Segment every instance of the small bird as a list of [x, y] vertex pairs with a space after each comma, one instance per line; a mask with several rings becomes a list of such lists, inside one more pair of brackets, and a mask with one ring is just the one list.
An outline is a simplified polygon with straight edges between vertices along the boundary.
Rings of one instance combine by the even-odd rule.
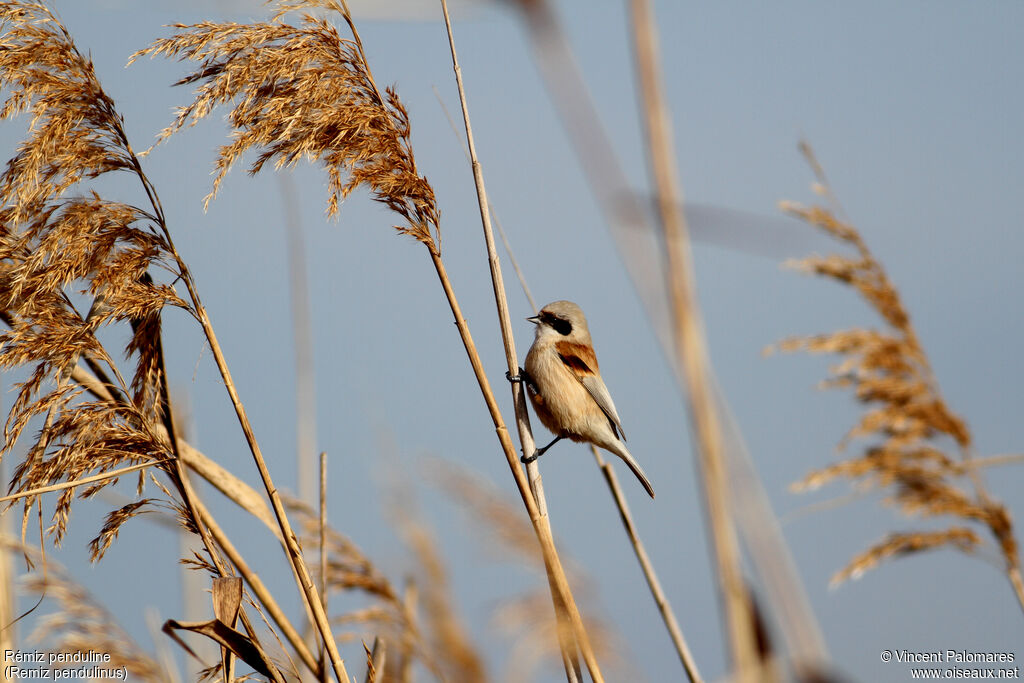
[[587, 442], [617, 455], [628, 465], [652, 498], [656, 495], [644, 472], [623, 444], [624, 435], [619, 417], [611, 397], [601, 377], [587, 322], [580, 307], [571, 301], [556, 301], [543, 307], [537, 315], [526, 319], [536, 325], [535, 338], [526, 358], [525, 369], [521, 375], [538, 418], [556, 437], [551, 443], [522, 460], [529, 462], [536, 459], [562, 438], [568, 438], [576, 442]]

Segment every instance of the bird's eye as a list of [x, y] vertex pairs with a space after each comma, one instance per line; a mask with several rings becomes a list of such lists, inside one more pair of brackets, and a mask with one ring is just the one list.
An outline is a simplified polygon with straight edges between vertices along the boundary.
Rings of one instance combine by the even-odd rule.
[[558, 318], [553, 318], [551, 322], [552, 327], [559, 333], [564, 336], [568, 336], [572, 331], [572, 326], [569, 321]]

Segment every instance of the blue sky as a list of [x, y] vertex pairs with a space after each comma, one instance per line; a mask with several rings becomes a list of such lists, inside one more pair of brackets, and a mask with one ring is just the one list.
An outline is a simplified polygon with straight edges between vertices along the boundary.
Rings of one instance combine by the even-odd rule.
[[[795, 147], [801, 137], [812, 143], [844, 207], [902, 292], [950, 406], [969, 422], [982, 455], [1020, 452], [1022, 244], [1024, 141], [1019, 131], [1024, 67], [1019, 45], [1024, 6], [1007, 2], [785, 2], [655, 3], [679, 166], [687, 200], [737, 210], [757, 230], [795, 247], [792, 258], [832, 245], [777, 217], [778, 200], [813, 201], [810, 173]], [[830, 360], [796, 355], [763, 358], [761, 349], [783, 337], [876, 323], [851, 291], [780, 268], [779, 254], [752, 254], [698, 242], [694, 257], [712, 359], [785, 533], [832, 654], [840, 668], [860, 680], [907, 680], [907, 667], [878, 660], [883, 649], [1021, 652], [1024, 618], [996, 564], [946, 551], [898, 560], [832, 591], [829, 576], [886, 532], [923, 527], [879, 507], [876, 496], [814, 513], [798, 514], [807, 504], [847, 494], [843, 483], [813, 495], [792, 495], [787, 486], [811, 469], [833, 461], [835, 445], [860, 413], [848, 395], [817, 391]], [[630, 438], [630, 447], [659, 491], [654, 502], [619, 468], [639, 527], [705, 677], [722, 675], [725, 656], [683, 401], [545, 90], [518, 18], [505, 4], [462, 4], [454, 28], [489, 194], [540, 303], [571, 298], [586, 311], [605, 377]], [[293, 172], [309, 270], [316, 370], [317, 447], [330, 453], [332, 521], [399, 578], [402, 554], [382, 508], [381, 491], [389, 466], [416, 472], [434, 455], [468, 466], [513, 496], [514, 488], [424, 249], [393, 232], [391, 216], [357, 193], [334, 221], [325, 220], [325, 177], [307, 165]], [[201, 207], [226, 127], [218, 114], [160, 146], [145, 160], [184, 258], [190, 265], [278, 483], [294, 488], [295, 381], [285, 242], [287, 214], [282, 181], [270, 171], [251, 179], [237, 167], [206, 214]], [[507, 418], [511, 409], [470, 170], [438, 100], [458, 112], [446, 38], [431, 2], [380, 20], [380, 2], [357, 19], [377, 81], [394, 84], [412, 116], [414, 153], [441, 202], [445, 261]], [[541, 461], [553, 525], [565, 552], [589, 570], [605, 616], [620, 627], [628, 658], [649, 681], [676, 680], [682, 675], [589, 451], [563, 442]], [[129, 55], [164, 34], [167, 22], [263, 17], [256, 3], [65, 1], [54, 4], [121, 110], [137, 148], [145, 148], [190, 93], [169, 86], [186, 68], [160, 59], [124, 68]], [[557, 5], [602, 118], [635, 191], [649, 193], [623, 3], [566, 1]], [[488, 627], [490, 610], [533, 579], [483, 557], [472, 525], [445, 496], [426, 487], [421, 504], [440, 535], [462, 611], [498, 673], [506, 646]], [[173, 389], [190, 407], [195, 445], [250, 481], [256, 481], [223, 390], [194, 325], [172, 314], [166, 323]], [[157, 596], [126, 581], [125, 562], [149, 542], [159, 572], [172, 565], [177, 548], [141, 522], [126, 527], [108, 560], [91, 569], [82, 559], [103, 508], [80, 507], [62, 560], [136, 629], [151, 603], [163, 619], [179, 616], [176, 589]], [[1024, 508], [1020, 465], [987, 473], [989, 488], [1015, 512]], [[529, 308], [505, 266], [520, 357], [530, 345]], [[25, 123], [0, 126], [0, 149], [11, 153]], [[268, 542], [255, 536], [242, 549], [256, 556]], [[266, 571], [289, 590], [280, 562]]]

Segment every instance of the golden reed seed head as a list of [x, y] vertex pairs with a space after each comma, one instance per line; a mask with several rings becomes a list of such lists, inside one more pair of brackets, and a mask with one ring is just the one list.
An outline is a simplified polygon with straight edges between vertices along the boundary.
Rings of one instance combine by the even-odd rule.
[[[859, 490], [870, 488], [890, 492], [884, 502], [899, 507], [904, 514], [931, 517], [947, 516], [984, 525], [993, 533], [1009, 572], [1018, 572], [1019, 559], [1007, 508], [987, 495], [977, 477], [966, 483], [963, 476], [970, 471], [971, 435], [966, 423], [949, 409], [940, 391], [927, 357], [895, 286], [856, 228], [835, 216], [838, 205], [809, 146], [801, 146], [817, 176], [816, 193], [830, 199], [833, 208], [819, 206], [808, 207], [789, 201], [779, 203], [781, 209], [819, 228], [854, 253], [806, 258], [791, 264], [800, 270], [826, 277], [850, 287], [876, 312], [883, 324], [881, 329], [856, 328], [825, 334], [787, 339], [775, 345], [775, 350], [838, 354], [842, 361], [832, 367], [824, 388], [849, 388], [866, 409], [857, 424], [849, 430], [838, 446], [843, 450], [855, 439], [870, 440], [862, 454], [812, 472], [792, 487], [796, 490], [814, 489], [841, 477], [856, 483]], [[944, 531], [892, 535], [856, 558], [833, 579], [833, 584], [860, 574], [887, 558], [949, 545], [970, 553], [980, 541], [976, 533], [958, 525]], [[943, 448], [949, 443], [957, 447], [957, 457], [949, 456]]]

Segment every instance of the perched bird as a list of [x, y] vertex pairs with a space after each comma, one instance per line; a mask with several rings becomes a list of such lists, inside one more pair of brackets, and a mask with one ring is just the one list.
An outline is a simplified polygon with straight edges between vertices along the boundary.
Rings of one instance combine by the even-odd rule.
[[536, 316], [526, 319], [536, 325], [535, 339], [528, 353], [522, 378], [538, 418], [557, 437], [550, 443], [523, 461], [533, 461], [563, 437], [576, 442], [587, 442], [617, 455], [628, 465], [652, 498], [656, 495], [644, 472], [623, 444], [624, 435], [619, 417], [611, 397], [602, 379], [585, 317], [578, 305], [568, 301], [557, 301], [546, 305]]

